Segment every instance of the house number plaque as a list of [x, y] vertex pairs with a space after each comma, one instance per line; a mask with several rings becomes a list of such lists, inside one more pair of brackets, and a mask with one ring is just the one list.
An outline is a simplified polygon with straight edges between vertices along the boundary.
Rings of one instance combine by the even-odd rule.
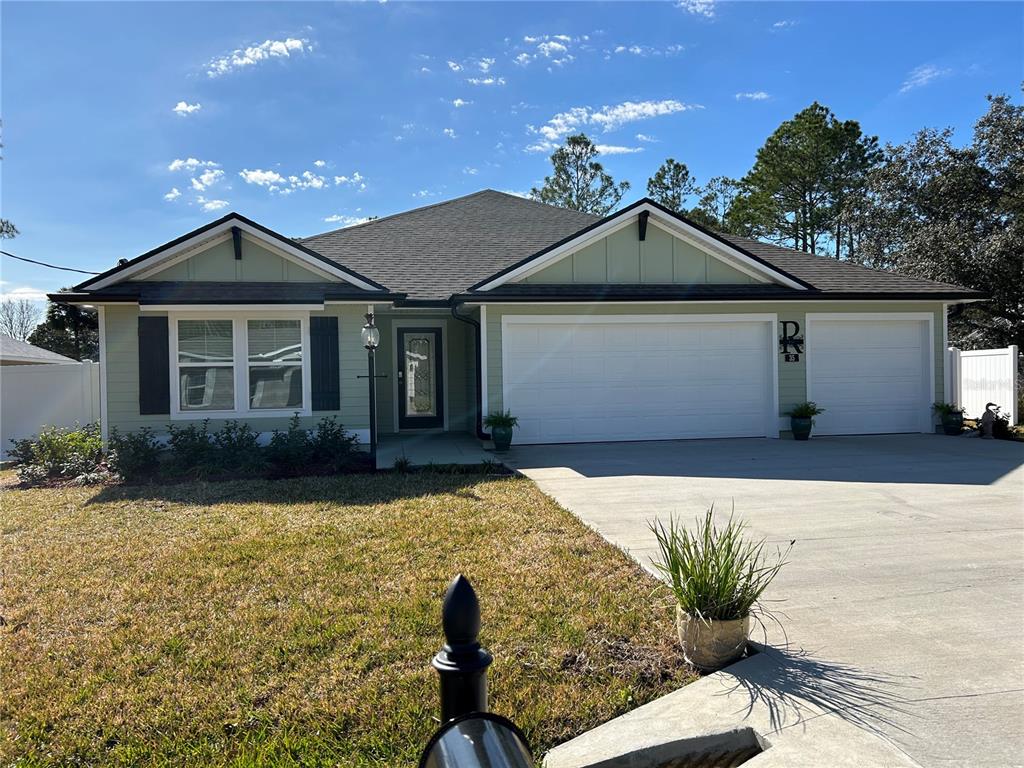
[[800, 331], [800, 324], [796, 321], [781, 321], [781, 332], [779, 341], [780, 351], [783, 354], [784, 362], [799, 362], [800, 356], [804, 350], [804, 339], [799, 335]]

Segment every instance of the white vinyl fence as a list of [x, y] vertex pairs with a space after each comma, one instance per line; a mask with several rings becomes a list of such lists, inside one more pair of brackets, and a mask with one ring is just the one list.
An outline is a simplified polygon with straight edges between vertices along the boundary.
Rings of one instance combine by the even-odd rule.
[[967, 418], [978, 418], [984, 411], [987, 403], [994, 403], [1000, 406], [1002, 412], [1010, 415], [1012, 424], [1017, 423], [1021, 415], [1018, 411], [1018, 347], [1012, 346], [1001, 349], [962, 351], [954, 347], [947, 350], [947, 391], [950, 401], [965, 408]]
[[0, 368], [0, 458], [6, 458], [11, 445], [10, 440], [34, 436], [45, 426], [74, 426], [75, 422], [83, 424], [100, 420], [99, 363], [85, 361], [77, 364], [11, 365]]

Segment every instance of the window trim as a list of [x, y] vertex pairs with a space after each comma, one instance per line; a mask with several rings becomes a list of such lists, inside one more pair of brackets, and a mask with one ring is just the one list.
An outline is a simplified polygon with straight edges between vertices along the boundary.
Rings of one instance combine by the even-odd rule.
[[[289, 418], [297, 413], [301, 416], [312, 416], [312, 407], [309, 311], [280, 311], [255, 313], [234, 311], [168, 313], [169, 328], [170, 384], [171, 401], [170, 406], [170, 418], [174, 421], [213, 419]], [[229, 410], [182, 410], [180, 404], [180, 382], [178, 356], [178, 324], [180, 320], [232, 320], [234, 407]], [[302, 349], [302, 406], [297, 408], [251, 409], [249, 404], [248, 320], [299, 320]]]

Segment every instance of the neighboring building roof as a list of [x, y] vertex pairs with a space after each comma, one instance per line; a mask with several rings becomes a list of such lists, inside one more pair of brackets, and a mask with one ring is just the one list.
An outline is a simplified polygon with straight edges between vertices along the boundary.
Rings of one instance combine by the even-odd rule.
[[[66, 301], [136, 301], [154, 304], [199, 303], [311, 303], [329, 299], [366, 298], [444, 304], [454, 297], [464, 301], [484, 301], [487, 297], [516, 299], [557, 297], [569, 300], [744, 299], [928, 299], [943, 300], [984, 298], [984, 294], [958, 286], [874, 270], [825, 256], [817, 256], [748, 239], [711, 231], [645, 198], [605, 218], [549, 205], [491, 189], [319, 235], [291, 240], [234, 213], [76, 286], [73, 292], [50, 297]], [[655, 215], [673, 218], [702, 237], [710, 238], [772, 271], [795, 289], [781, 284], [730, 286], [554, 286], [534, 284], [506, 283], [487, 291], [474, 289], [640, 206]], [[233, 218], [258, 230], [262, 234], [301, 249], [311, 259], [322, 260], [386, 292], [363, 291], [355, 287], [314, 283], [283, 283], [119, 282], [100, 288], [89, 288], [98, 282]]]
[[17, 340], [8, 335], [0, 333], [0, 362], [9, 362], [27, 364], [61, 364], [78, 363], [74, 359], [37, 347], [26, 342]]

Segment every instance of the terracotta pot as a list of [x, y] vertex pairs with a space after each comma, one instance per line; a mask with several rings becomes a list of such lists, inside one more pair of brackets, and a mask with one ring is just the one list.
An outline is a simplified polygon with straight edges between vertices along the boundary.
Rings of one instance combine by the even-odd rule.
[[678, 635], [686, 661], [701, 671], [710, 672], [716, 671], [741, 658], [745, 651], [749, 634], [750, 616], [732, 620], [716, 620], [704, 621], [685, 612], [677, 604], [676, 619]]

